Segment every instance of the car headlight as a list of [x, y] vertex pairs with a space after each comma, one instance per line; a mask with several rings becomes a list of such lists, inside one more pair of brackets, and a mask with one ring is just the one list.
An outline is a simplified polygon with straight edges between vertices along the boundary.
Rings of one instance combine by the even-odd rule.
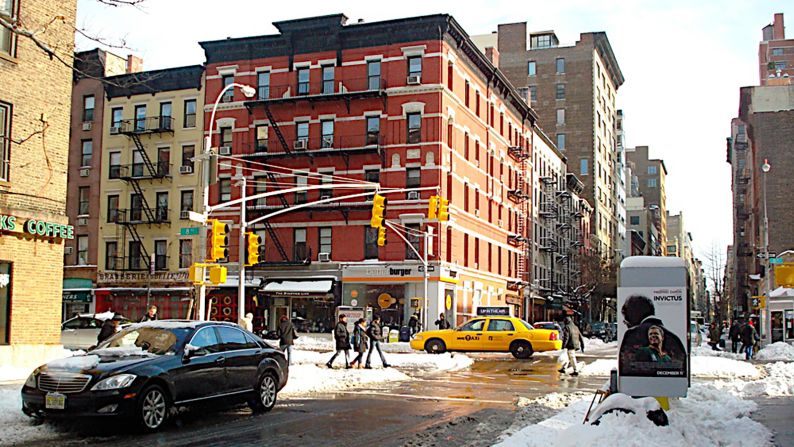
[[92, 387], [92, 391], [110, 390], [117, 389], [125, 388], [131, 385], [137, 376], [133, 374], [119, 374], [107, 378], [102, 380]]
[[26, 380], [24, 385], [28, 387], [35, 388], [37, 387], [37, 373], [35, 370], [34, 372], [30, 374], [28, 378]]

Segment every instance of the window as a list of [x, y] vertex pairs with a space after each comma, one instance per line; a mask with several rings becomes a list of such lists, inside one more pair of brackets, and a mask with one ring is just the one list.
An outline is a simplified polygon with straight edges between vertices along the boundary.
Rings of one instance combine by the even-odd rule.
[[184, 100], [184, 105], [183, 128], [191, 128], [196, 127], [196, 99]]
[[453, 90], [454, 81], [454, 64], [450, 63], [449, 62], [447, 69], [447, 86], [449, 90]]
[[168, 192], [157, 192], [156, 195], [156, 213], [155, 217], [157, 221], [162, 222], [166, 222], [169, 220], [168, 217]]
[[[380, 174], [379, 170], [366, 170], [364, 173], [364, 180], [368, 182], [379, 184], [380, 182]], [[367, 196], [367, 200], [372, 200], [374, 195], [374, 191], [372, 195]]]
[[786, 67], [786, 62], [784, 61], [778, 61], [774, 63], [775, 70], [784, 70]]
[[136, 105], [135, 108], [135, 131], [141, 131], [146, 130], [146, 105]]
[[128, 268], [131, 270], [143, 270], [143, 265], [142, 250], [141, 243], [137, 241], [130, 241], [128, 247], [129, 247], [128, 256]]
[[406, 168], [406, 188], [415, 188], [420, 186], [421, 174], [421, 168], [415, 167], [417, 168]]
[[647, 179], [647, 186], [650, 188], [656, 188], [657, 186], [657, 179], [653, 178], [649, 178], [651, 179]]
[[233, 139], [233, 131], [232, 127], [220, 127], [220, 145], [231, 148]]
[[318, 234], [319, 244], [319, 253], [324, 253], [331, 254], [332, 244], [332, 229], [329, 227], [325, 227], [323, 228], [319, 228]]
[[534, 49], [537, 48], [548, 48], [552, 46], [552, 40], [550, 34], [539, 35], [531, 36], [530, 41], [530, 48]]
[[[4, 52], [12, 57], [16, 57], [16, 35], [5, 27], [0, 26], [0, 52]], [[0, 0], [0, 16], [6, 21], [12, 24], [16, 22], [17, 8], [17, 2], [14, 0]], [[0, 339], [0, 344], [5, 343], [5, 338], [7, 334], [5, 331], [5, 327], [2, 327], [2, 333]], [[0, 307], [0, 313], [3, 312], [4, 307]]]
[[302, 261], [307, 259], [308, 255], [306, 243], [306, 229], [302, 228], [295, 228], [294, 231], [293, 258], [296, 261]]
[[181, 166], [189, 166], [192, 173], [194, 167], [194, 163], [193, 159], [195, 155], [195, 145], [182, 145], [182, 153]]
[[164, 130], [169, 130], [173, 128], [172, 121], [172, 102], [164, 102], [160, 104], [159, 129]]
[[208, 353], [216, 353], [221, 351], [221, 345], [217, 337], [216, 332], [212, 327], [208, 327], [197, 332], [190, 341], [190, 344], [195, 347]]
[[81, 167], [90, 167], [92, 164], [92, 157], [93, 147], [92, 140], [82, 140], [81, 161]]
[[[254, 194], [258, 194], [266, 192], [267, 188], [267, 178], [264, 176], [254, 176]], [[256, 199], [255, 205], [260, 206], [265, 206], [268, 199], [260, 197]]]
[[194, 195], [192, 190], [184, 190], [180, 192], [180, 211], [184, 212], [185, 211], [193, 211], [194, 207], [193, 199]]
[[380, 85], [381, 81], [380, 79], [381, 73], [381, 63], [378, 59], [378, 61], [370, 61], [367, 63], [368, 85], [368, 90], [376, 90], [380, 89]]
[[[308, 177], [304, 174], [299, 174], [295, 177], [296, 187], [306, 187], [308, 183]], [[295, 196], [295, 204], [299, 204], [306, 203], [307, 199], [307, 191], [296, 191]]]
[[257, 75], [257, 98], [261, 100], [269, 98], [270, 78], [270, 72], [259, 72]]
[[558, 83], [557, 85], [556, 83], [556, 99], [559, 100], [564, 100], [565, 98], [565, 84]]
[[255, 152], [267, 152], [268, 146], [269, 133], [269, 129], [267, 125], [256, 125], [255, 136], [256, 139], [255, 144]]
[[537, 87], [535, 86], [529, 86], [529, 98], [531, 102], [533, 102], [537, 101]]
[[565, 59], [563, 58], [557, 58], [555, 62], [556, 69], [556, 73], [559, 74], [564, 74], [565, 72]]
[[106, 270], [117, 270], [117, 265], [116, 261], [117, 259], [117, 242], [113, 241], [109, 241], [105, 243], [106, 247], [105, 260], [105, 266]]
[[141, 221], [142, 217], [143, 201], [141, 196], [137, 194], [131, 194], [130, 199], [130, 207], [129, 214], [130, 212], [129, 221]]
[[469, 190], [468, 183], [464, 183], [463, 195], [464, 207], [464, 211], [468, 212], [469, 210], [469, 193], [468, 195]]
[[640, 217], [638, 216], [630, 216], [630, 225], [639, 225], [640, 223]]
[[258, 347], [256, 343], [246, 337], [244, 333], [240, 330], [232, 327], [226, 327], [220, 326], [217, 328], [221, 339], [223, 351], [230, 351], [248, 349], [253, 349]]
[[528, 61], [528, 76], [536, 76], [536, 61]]
[[169, 175], [170, 171], [170, 148], [158, 148], [157, 174], [160, 176], [165, 176]]
[[308, 146], [309, 130], [309, 122], [300, 122], [296, 124], [296, 140], [304, 141], [305, 146], [303, 147]]
[[[232, 87], [225, 91], [222, 98], [222, 102], [229, 102], [233, 101], [234, 97], [234, 88]], [[234, 75], [222, 75], [222, 87], [225, 88], [232, 84], [234, 81]]]
[[231, 179], [227, 178], [219, 179], [220, 201], [225, 202], [231, 200]]
[[367, 134], [366, 139], [366, 144], [368, 145], [379, 144], [380, 137], [379, 133], [380, 125], [380, 116], [368, 116], [366, 119], [366, 130]]
[[[329, 171], [326, 170], [322, 171], [318, 171], [318, 173], [322, 174], [320, 180], [321, 185], [327, 185], [332, 183], [333, 170]], [[333, 194], [333, 189], [320, 189], [320, 199], [332, 198]]]
[[488, 331], [503, 331], [510, 332], [515, 330], [513, 325], [511, 321], [507, 320], [495, 319], [491, 319], [488, 325]]
[[422, 71], [422, 56], [412, 56], [407, 59], [408, 65], [408, 76], [414, 76], [421, 77]]
[[405, 259], [416, 260], [420, 259], [417, 253], [421, 253], [420, 250], [420, 228], [419, 224], [411, 224], [407, 226], [407, 230], [405, 235], [408, 242], [406, 245]]
[[563, 133], [558, 133], [556, 136], [557, 143], [557, 147], [560, 151], [565, 150], [565, 139], [566, 135]]
[[407, 116], [407, 143], [419, 143], [421, 139], [421, 117], [420, 113], [408, 113]]
[[298, 81], [297, 94], [300, 95], [305, 95], [309, 94], [310, 88], [310, 70], [307, 66], [307, 68], [297, 68], [297, 77]]
[[556, 124], [559, 125], [564, 125], [565, 123], [565, 109], [557, 109], [556, 112]]
[[322, 120], [321, 123], [322, 138], [321, 143], [321, 148], [330, 148], [334, 147], [334, 120]]
[[113, 223], [118, 221], [119, 211], [119, 195], [107, 195], [107, 222]]
[[657, 167], [655, 166], [648, 166], [647, 169], [648, 174], [657, 174]]
[[78, 192], [79, 199], [78, 214], [81, 215], [89, 215], [89, 205], [90, 187], [86, 186], [84, 187], [79, 187]]
[[116, 107], [111, 109], [111, 128], [120, 129], [123, 118], [123, 107]]
[[132, 176], [135, 177], [142, 177], [143, 175], [144, 166], [143, 157], [140, 151], [136, 150], [133, 153]]
[[581, 160], [580, 161], [580, 175], [588, 175], [588, 159], [583, 159]]
[[771, 55], [774, 56], [783, 56], [783, 48], [772, 48], [771, 51]]
[[478, 91], [475, 91], [475, 95], [474, 99], [475, 103], [475, 113], [479, 118], [480, 114], [480, 103], [481, 103], [480, 99], [480, 95]]
[[154, 242], [155, 264], [155, 270], [167, 270], [168, 267], [167, 262], [167, 240], [158, 240]]
[[88, 265], [88, 244], [89, 240], [87, 235], [78, 235], [77, 238], [77, 265]]
[[465, 324], [459, 328], [459, 331], [474, 332], [478, 332], [483, 330], [484, 326], [486, 320], [482, 319], [476, 319], [478, 320], [473, 320]]
[[464, 103], [467, 108], [468, 107], [470, 106], [470, 82], [468, 80], [465, 82]]
[[334, 85], [334, 66], [323, 66], [322, 69], [322, 94], [331, 94], [335, 92]]
[[192, 240], [188, 239], [181, 239], [179, 242], [179, 269], [188, 268], [192, 263]]
[[367, 226], [365, 227], [364, 244], [364, 259], [368, 260], [373, 259], [378, 259], [378, 247], [377, 245], [378, 229]]
[[88, 95], [83, 97], [83, 122], [90, 122], [94, 120], [95, 99], [94, 95]]

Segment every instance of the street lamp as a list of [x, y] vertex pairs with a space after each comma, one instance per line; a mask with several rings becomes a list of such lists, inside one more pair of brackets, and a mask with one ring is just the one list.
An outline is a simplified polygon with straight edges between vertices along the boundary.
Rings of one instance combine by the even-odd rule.
[[772, 288], [771, 277], [771, 269], [772, 267], [769, 250], [769, 226], [767, 210], [767, 197], [766, 186], [767, 176], [771, 169], [768, 159], [764, 159], [764, 163], [761, 167], [763, 174], [763, 200], [764, 222], [764, 250], [766, 262], [766, 278], [765, 307], [759, 312], [761, 320], [760, 325], [763, 337], [766, 339], [770, 332], [766, 327], [768, 319], [769, 297]]
[[[229, 90], [238, 87], [246, 98], [253, 98], [256, 94], [256, 90], [252, 87], [247, 85], [236, 83], [231, 83], [223, 88], [219, 93], [214, 103], [209, 124], [203, 152], [201, 156], [203, 175], [202, 183], [203, 189], [202, 214], [206, 220], [209, 206], [209, 194], [210, 176], [209, 172], [210, 158], [212, 155], [211, 146], [216, 112], [219, 104], [224, 94]], [[202, 272], [202, 281], [199, 292], [199, 316], [198, 320], [204, 320], [206, 317], [206, 287], [203, 280], [204, 278]], [[203, 257], [206, 253], [206, 231], [201, 231], [201, 251]], [[240, 282], [242, 282], [243, 260], [240, 258]], [[244, 308], [238, 306], [238, 316], [242, 316]], [[245, 204], [243, 202], [241, 206], [243, 210], [242, 216], [244, 217]], [[241, 221], [241, 231], [244, 231], [244, 222]]]

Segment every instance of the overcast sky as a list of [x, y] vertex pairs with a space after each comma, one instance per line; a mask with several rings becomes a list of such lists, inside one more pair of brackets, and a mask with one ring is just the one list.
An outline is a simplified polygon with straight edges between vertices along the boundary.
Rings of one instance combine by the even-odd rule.
[[[692, 233], [696, 254], [702, 258], [714, 243], [722, 249], [732, 241], [730, 167], [726, 162], [726, 138], [729, 134], [730, 119], [737, 113], [739, 86], [758, 85], [757, 54], [762, 27], [772, 22], [774, 12], [782, 12], [794, 24], [794, 3], [778, 1], [696, 0], [594, 2], [589, 0], [546, 2], [495, 1], [434, 3], [426, 1], [402, 0], [397, 3], [351, 0], [340, 2], [305, 0], [298, 2], [223, 0], [146, 0], [141, 8], [103, 6], [95, 0], [78, 0], [78, 26], [109, 39], [125, 38], [127, 46], [144, 59], [145, 70], [203, 63], [204, 55], [197, 41], [276, 33], [272, 21], [344, 12], [351, 20], [374, 21], [438, 13], [451, 13], [470, 35], [493, 32], [499, 23], [527, 21], [529, 30], [555, 30], [562, 44], [574, 44], [581, 32], [606, 31], [626, 81], [618, 92], [618, 107], [624, 110], [627, 146], [649, 145], [652, 157], [664, 159], [667, 170], [667, 206], [672, 214], [683, 210], [686, 229]], [[92, 49], [96, 44], [78, 39], [78, 50]], [[794, 39], [794, 30], [786, 36]], [[122, 55], [128, 52], [112, 50]]]

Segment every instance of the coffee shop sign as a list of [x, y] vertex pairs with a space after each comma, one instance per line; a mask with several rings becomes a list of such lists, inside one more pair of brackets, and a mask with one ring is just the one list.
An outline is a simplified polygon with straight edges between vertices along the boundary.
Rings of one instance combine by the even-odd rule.
[[0, 214], [0, 231], [15, 233], [25, 233], [34, 236], [50, 238], [74, 239], [74, 226], [62, 224], [33, 219], [29, 219], [23, 223], [19, 222], [16, 216], [6, 215]]
[[148, 272], [125, 272], [121, 273], [109, 272], [97, 272], [97, 282], [102, 283], [140, 283], [149, 281], [160, 282], [184, 282], [188, 281], [188, 272], [156, 272], [150, 275]]

